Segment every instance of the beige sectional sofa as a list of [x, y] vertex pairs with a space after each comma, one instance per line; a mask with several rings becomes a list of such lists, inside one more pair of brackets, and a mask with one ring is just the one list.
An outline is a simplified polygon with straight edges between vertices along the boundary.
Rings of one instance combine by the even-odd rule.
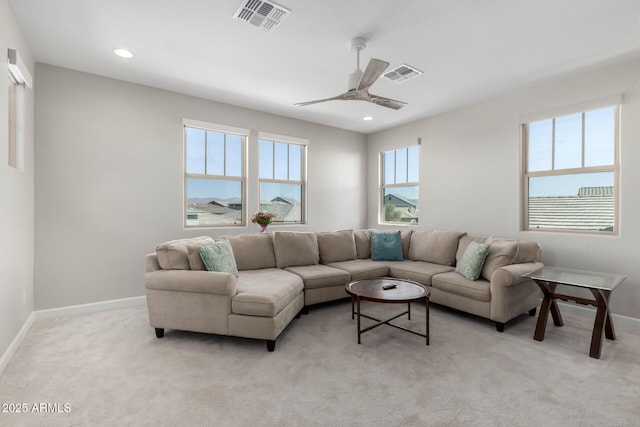
[[[371, 230], [344, 231], [311, 233], [291, 232], [257, 233], [228, 237], [239, 273], [207, 271], [199, 255], [199, 247], [215, 242], [209, 237], [177, 240], [160, 244], [154, 253], [146, 256], [145, 284], [150, 323], [160, 339], [166, 329], [183, 330], [266, 340], [268, 351], [274, 351], [276, 338], [299, 313], [314, 304], [346, 298], [345, 284], [353, 280], [385, 276], [412, 280], [427, 286], [431, 292], [430, 301], [492, 320], [501, 333], [506, 322], [526, 312], [533, 315], [539, 302], [539, 291], [535, 283], [520, 276], [542, 267], [540, 246], [535, 242], [470, 236], [463, 232], [401, 230], [403, 261], [372, 261]], [[468, 280], [454, 270], [471, 241], [491, 244], [479, 280]]]

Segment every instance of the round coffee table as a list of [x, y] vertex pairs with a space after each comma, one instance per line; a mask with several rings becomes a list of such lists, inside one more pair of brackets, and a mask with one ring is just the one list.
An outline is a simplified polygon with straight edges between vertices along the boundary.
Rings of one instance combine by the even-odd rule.
[[[420, 284], [409, 280], [389, 278], [373, 278], [354, 281], [345, 285], [346, 292], [351, 295], [352, 301], [352, 320], [357, 314], [358, 344], [361, 344], [361, 334], [384, 324], [426, 338], [426, 345], [429, 345], [429, 303], [430, 291]], [[407, 303], [407, 310], [388, 319], [382, 320], [366, 315], [361, 312], [360, 305], [360, 300], [381, 303]], [[426, 329], [424, 334], [411, 330], [402, 326], [390, 323], [393, 320], [407, 314], [409, 321], [411, 318], [411, 302], [425, 301], [426, 310], [425, 319], [425, 323]], [[361, 330], [361, 316], [379, 322]]]

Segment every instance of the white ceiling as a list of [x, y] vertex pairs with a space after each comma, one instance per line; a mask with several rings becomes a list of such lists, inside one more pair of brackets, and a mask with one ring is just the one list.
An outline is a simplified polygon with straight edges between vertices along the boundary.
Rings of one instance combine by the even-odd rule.
[[[279, 0], [275, 2], [293, 11], [276, 31], [269, 33], [232, 18], [242, 0], [8, 0], [37, 61], [332, 126], [368, 133], [488, 99], [536, 82], [640, 56], [640, 0], [622, 0]], [[351, 38], [358, 36], [369, 39], [361, 61], [363, 69], [371, 56], [385, 60], [393, 67], [406, 63], [424, 72], [422, 76], [399, 85], [380, 78], [370, 89], [371, 93], [408, 102], [409, 106], [397, 111], [361, 101], [336, 101], [296, 108], [293, 103], [338, 95], [346, 90], [348, 76], [355, 68], [355, 54], [348, 49]], [[116, 47], [127, 47], [136, 57], [126, 61], [111, 53]], [[374, 116], [374, 121], [364, 122], [362, 116]]]

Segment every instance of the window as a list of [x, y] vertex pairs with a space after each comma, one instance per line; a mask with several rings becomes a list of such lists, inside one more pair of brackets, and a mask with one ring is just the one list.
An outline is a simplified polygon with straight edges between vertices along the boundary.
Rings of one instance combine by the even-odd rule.
[[381, 214], [382, 222], [389, 223], [395, 223], [418, 224], [419, 200], [419, 145], [381, 153], [381, 201]]
[[[263, 134], [259, 140], [259, 187], [260, 209], [269, 211], [276, 215], [274, 223], [305, 223], [306, 175], [306, 143], [281, 141]], [[281, 139], [290, 139], [283, 136]]]
[[233, 226], [245, 224], [245, 147], [248, 132], [238, 129], [230, 129], [214, 125], [209, 125], [190, 122], [184, 126], [185, 156], [184, 192], [185, 196], [185, 227]]
[[524, 230], [557, 230], [585, 232], [617, 233], [618, 124], [619, 106], [602, 108], [523, 124], [524, 164]]

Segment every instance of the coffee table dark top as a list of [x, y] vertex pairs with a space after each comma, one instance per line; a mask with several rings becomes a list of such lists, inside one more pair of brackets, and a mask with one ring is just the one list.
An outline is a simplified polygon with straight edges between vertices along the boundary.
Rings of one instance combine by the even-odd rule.
[[[386, 303], [405, 303], [414, 302], [422, 300], [430, 295], [430, 291], [420, 284], [409, 280], [389, 278], [374, 278], [372, 279], [365, 279], [352, 282], [345, 285], [346, 292], [352, 296], [358, 296], [363, 300]], [[385, 290], [382, 286], [396, 285], [395, 288]]]

